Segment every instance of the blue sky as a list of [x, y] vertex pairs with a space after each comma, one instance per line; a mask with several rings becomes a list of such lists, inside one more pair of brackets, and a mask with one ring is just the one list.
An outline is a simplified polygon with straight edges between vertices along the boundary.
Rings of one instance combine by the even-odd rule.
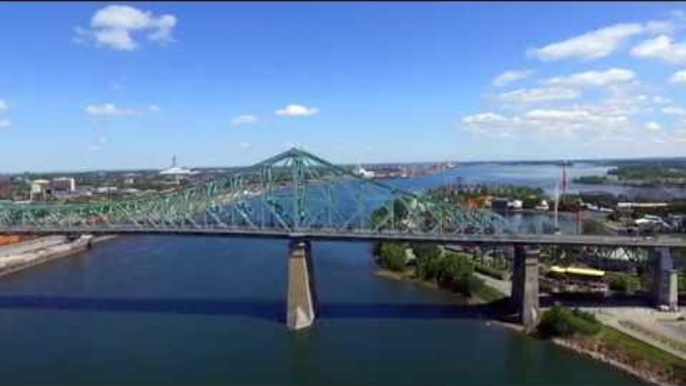
[[0, 68], [0, 171], [106, 169], [164, 167], [175, 153], [181, 163], [190, 166], [244, 165], [253, 163], [297, 144], [335, 162], [371, 162], [502, 159], [596, 158], [686, 155], [686, 8], [677, 3], [170, 3], [99, 3], [0, 3], [3, 52]]

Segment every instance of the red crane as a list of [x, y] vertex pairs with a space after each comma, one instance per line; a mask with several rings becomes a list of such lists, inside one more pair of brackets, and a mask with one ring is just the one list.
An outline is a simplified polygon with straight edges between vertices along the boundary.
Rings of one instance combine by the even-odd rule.
[[567, 164], [565, 161], [562, 166], [562, 184], [561, 188], [563, 196], [567, 194], [568, 186], [567, 168]]

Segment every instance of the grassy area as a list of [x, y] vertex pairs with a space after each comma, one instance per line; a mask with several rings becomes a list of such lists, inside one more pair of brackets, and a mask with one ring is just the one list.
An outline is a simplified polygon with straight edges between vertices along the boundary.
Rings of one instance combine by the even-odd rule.
[[606, 344], [609, 348], [624, 354], [624, 362], [633, 366], [642, 364], [648, 364], [671, 372], [676, 378], [682, 382], [686, 381], [686, 361], [630, 336], [608, 326], [604, 326], [596, 338], [599, 341]]
[[594, 314], [577, 309], [572, 310], [556, 305], [543, 313], [543, 314], [537, 327], [537, 331], [540, 336], [547, 337], [585, 335], [591, 336], [598, 334], [602, 328], [601, 324], [596, 318]]
[[477, 263], [473, 266], [475, 271], [482, 274], [493, 278], [499, 280], [509, 280], [509, 272], [490, 267], [482, 264]]
[[475, 292], [477, 293], [473, 294], [486, 303], [490, 303], [508, 297], [497, 290], [485, 284]]
[[676, 349], [682, 351], [686, 352], [686, 344], [679, 341], [674, 340], [662, 335], [658, 334], [635, 323], [630, 321], [619, 321], [621, 325], [634, 330], [644, 335], [646, 335], [666, 345]]
[[544, 337], [563, 338], [564, 342], [583, 352], [590, 352], [600, 356], [604, 360], [619, 364], [646, 379], [655, 379], [672, 384], [686, 384], [686, 362], [680, 358], [606, 325], [602, 325], [593, 314], [575, 309], [571, 310], [559, 306], [555, 306], [543, 314], [537, 329], [538, 335]]
[[[407, 281], [422, 285], [436, 289], [442, 289], [435, 280], [428, 280], [417, 276], [415, 267], [407, 267], [406, 269], [400, 272], [390, 270], [385, 268], [381, 268], [375, 273], [379, 276], [388, 279]], [[500, 300], [508, 296], [485, 284], [483, 286], [479, 286], [472, 295], [473, 297], [477, 298], [483, 302], [488, 303]], [[455, 292], [444, 288], [443, 289], [453, 293]], [[456, 295], [464, 296], [464, 294], [458, 294]]]

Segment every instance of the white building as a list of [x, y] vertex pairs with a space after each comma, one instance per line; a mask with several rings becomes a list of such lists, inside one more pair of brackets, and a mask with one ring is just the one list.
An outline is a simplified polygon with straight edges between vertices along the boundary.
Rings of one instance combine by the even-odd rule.
[[372, 178], [376, 175], [375, 174], [373, 171], [369, 171], [365, 169], [361, 166], [358, 166], [354, 171], [355, 174], [363, 178]]
[[621, 202], [617, 203], [617, 208], [621, 209], [634, 208], [658, 208], [667, 207], [669, 203], [663, 202], [647, 202], [643, 203], [633, 202]]
[[30, 196], [30, 200], [34, 200], [36, 197], [40, 197], [45, 200], [45, 196], [50, 183], [49, 180], [42, 179], [32, 180], [31, 185]]
[[514, 199], [516, 200], [513, 200], [509, 201], [507, 205], [509, 209], [513, 209], [518, 210], [523, 208], [523, 204], [522, 200]]
[[60, 178], [55, 178], [51, 181], [50, 186], [51, 190], [55, 191], [64, 192], [74, 192], [76, 189], [75, 179], [71, 177], [58, 177]]
[[177, 166], [176, 161], [176, 156], [172, 156], [172, 166], [168, 168], [164, 169], [160, 171], [160, 175], [170, 175], [174, 176], [191, 175], [197, 173], [191, 170], [180, 166]]
[[547, 201], [545, 200], [541, 200], [541, 202], [535, 208], [535, 209], [544, 211], [548, 211], [549, 209], [549, 205]]

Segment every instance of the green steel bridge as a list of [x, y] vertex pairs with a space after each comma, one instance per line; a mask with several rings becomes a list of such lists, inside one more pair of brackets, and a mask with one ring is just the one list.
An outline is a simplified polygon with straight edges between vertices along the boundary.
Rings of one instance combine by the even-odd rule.
[[396, 188], [380, 182], [362, 178], [345, 169], [300, 149], [292, 149], [250, 167], [240, 169], [222, 178], [169, 191], [142, 195], [136, 198], [79, 204], [51, 203], [0, 203], [0, 234], [156, 234], [203, 235], [280, 238], [305, 237], [314, 239], [380, 241], [386, 240], [484, 244], [520, 244], [649, 247], [686, 247], [686, 241], [678, 239], [653, 239], [630, 237], [533, 234], [514, 229], [503, 216], [489, 210], [467, 208], [457, 204], [443, 202]]
[[270, 235], [315, 231], [339, 234], [424, 234], [429, 235], [474, 234], [497, 234], [506, 230], [507, 222], [500, 216], [488, 210], [472, 210], [456, 205], [439, 202], [374, 181], [361, 178], [349, 171], [299, 149], [292, 149], [284, 153], [216, 180], [165, 192], [143, 195], [133, 199], [79, 204], [50, 203], [0, 204], [0, 233], [56, 233], [79, 232], [99, 234], [106, 233], [190, 233], [259, 234]]
[[653, 239], [613, 236], [564, 235], [525, 233], [513, 228], [505, 217], [489, 210], [473, 209], [402, 190], [380, 182], [359, 177], [350, 171], [300, 149], [292, 149], [254, 165], [238, 170], [218, 179], [169, 191], [142, 195], [135, 198], [80, 204], [58, 203], [0, 203], [0, 234], [27, 234], [34, 235], [67, 234], [119, 235], [147, 234], [199, 236], [284, 238], [292, 241], [289, 262], [288, 323], [291, 328], [308, 327], [315, 318], [310, 240], [432, 242], [446, 244], [506, 247], [513, 251], [514, 266], [513, 297], [522, 316], [522, 323], [528, 326], [536, 320], [538, 304], [537, 295], [538, 256], [538, 247], [592, 248], [598, 254], [607, 254], [617, 250], [649, 252], [657, 268], [655, 299], [658, 304], [675, 304], [670, 291], [675, 277], [669, 249], [686, 247], [685, 239]]

